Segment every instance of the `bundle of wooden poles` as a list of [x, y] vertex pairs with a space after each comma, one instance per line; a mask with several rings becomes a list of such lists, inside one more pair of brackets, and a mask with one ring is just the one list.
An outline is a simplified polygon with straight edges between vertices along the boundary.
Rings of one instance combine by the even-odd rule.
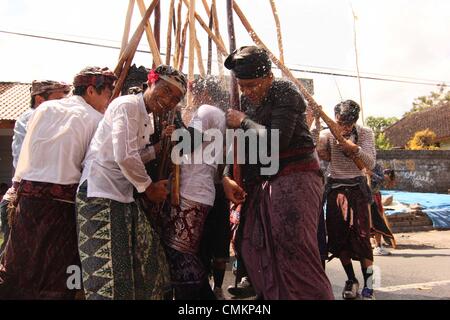
[[[344, 139], [335, 121], [328, 117], [301, 83], [284, 64], [282, 37], [279, 17], [274, 0], [269, 0], [275, 21], [279, 51], [279, 58], [273, 54], [257, 34], [235, 0], [226, 0], [227, 21], [229, 44], [229, 51], [227, 51], [224, 41], [220, 32], [216, 0], [211, 0], [210, 5], [207, 0], [200, 0], [208, 18], [207, 24], [196, 10], [196, 0], [178, 0], [177, 4], [172, 0], [167, 0], [168, 8], [168, 15], [165, 64], [171, 65], [183, 72], [185, 58], [186, 44], [188, 40], [188, 81], [194, 81], [195, 57], [197, 61], [197, 67], [201, 77], [211, 74], [212, 56], [212, 43], [214, 43], [217, 50], [217, 59], [219, 75], [223, 79], [223, 58], [227, 56], [229, 52], [235, 51], [236, 45], [233, 17], [235, 13], [255, 44], [267, 50], [273, 63], [281, 70], [284, 75], [298, 87], [308, 103], [308, 112], [307, 121], [310, 126], [315, 116], [318, 123], [319, 117], [323, 119], [338, 142], [343, 143]], [[149, 6], [145, 5], [144, 0], [129, 0], [128, 8], [119, 59], [118, 63], [114, 71], [118, 78], [112, 99], [116, 98], [120, 93], [137, 49], [143, 35], [145, 33], [153, 58], [153, 66], [157, 66], [162, 63], [160, 52], [161, 8], [161, 0], [152, 0]], [[207, 67], [206, 70], [203, 63], [201, 46], [196, 33], [196, 21], [208, 36], [208, 44]], [[230, 87], [230, 107], [239, 109], [239, 96], [236, 82], [231, 74]], [[132, 16], [135, 3], [138, 6], [142, 19], [135, 31], [129, 40]], [[364, 169], [364, 164], [360, 158], [355, 155], [351, 158], [360, 169]], [[179, 168], [175, 172], [175, 179], [172, 185], [179, 186]], [[186, 98], [188, 109], [191, 105], [191, 94], [189, 90]], [[187, 13], [183, 23], [182, 14], [182, 5], [187, 7]], [[150, 19], [154, 12], [154, 23], [152, 28]], [[175, 204], [180, 200], [175, 197]], [[186, 37], [189, 28], [189, 38]], [[239, 177], [239, 172], [234, 173]]]

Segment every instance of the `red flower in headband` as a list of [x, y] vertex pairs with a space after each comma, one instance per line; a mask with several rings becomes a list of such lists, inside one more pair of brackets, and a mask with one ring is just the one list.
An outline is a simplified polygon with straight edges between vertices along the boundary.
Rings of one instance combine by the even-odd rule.
[[157, 73], [152, 69], [148, 74], [148, 82], [151, 82], [149, 83], [154, 84], [159, 78], [159, 74]]

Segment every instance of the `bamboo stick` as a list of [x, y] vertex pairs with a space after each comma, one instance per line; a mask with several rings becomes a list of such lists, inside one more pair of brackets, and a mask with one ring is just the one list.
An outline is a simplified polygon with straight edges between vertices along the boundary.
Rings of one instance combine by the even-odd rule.
[[204, 66], [202, 58], [201, 47], [200, 43], [196, 36], [195, 41], [195, 49], [196, 53], [199, 72], [202, 78], [205, 78], [206, 75]]
[[154, 17], [154, 26], [153, 30], [155, 38], [156, 43], [159, 50], [160, 50], [160, 44], [161, 44], [160, 40], [161, 20], [161, 2], [159, 2], [155, 8]]
[[148, 20], [152, 13], [155, 7], [159, 0], [153, 0], [153, 1], [147, 10], [145, 14], [133, 35], [127, 46], [122, 54], [116, 67], [113, 72], [118, 76], [121, 74], [121, 71], [126, 60], [132, 53], [133, 56], [141, 39], [143, 33], [145, 29], [145, 26], [148, 22]]
[[[154, 31], [155, 42], [159, 53], [161, 48], [160, 44], [161, 22], [161, 1], [160, 1], [155, 8], [154, 17], [154, 24], [153, 33]], [[160, 58], [160, 63], [158, 64], [156, 63], [154, 58], [153, 64], [153, 68], [155, 68], [163, 62]]]
[[[212, 4], [211, 8], [215, 8], [212, 11], [213, 15], [213, 19], [214, 31], [217, 36], [221, 39], [222, 39], [220, 32], [217, 10], [216, 0], [212, 0]], [[224, 80], [224, 72], [223, 59], [221, 54], [218, 49], [217, 52], [217, 58], [219, 73], [219, 77], [223, 82]]]
[[125, 23], [121, 46], [119, 57], [119, 59], [128, 44], [130, 29], [131, 22], [134, 6], [135, 0], [129, 0], [129, 1], [126, 18]]
[[275, 21], [277, 34], [278, 43], [280, 55], [280, 59], [279, 57], [281, 63], [284, 64], [284, 51], [283, 47], [282, 38], [281, 27], [277, 9], [276, 7], [275, 0], [269, 0], [271, 5], [272, 10]]
[[135, 54], [137, 48], [144, 32], [145, 26], [148, 22], [149, 18], [153, 11], [159, 0], [153, 0], [153, 1], [146, 11], [141, 21], [119, 60], [114, 72], [118, 78], [110, 100], [111, 101], [119, 95], [121, 91], [130, 66]]
[[209, 19], [211, 12], [207, 2], [207, 0], [202, 0], [203, 6], [207, 14]]
[[[229, 39], [229, 48], [231, 53], [236, 49], [236, 45], [235, 32], [233, 14], [233, 7], [234, 5], [232, 0], [227, 0], [226, 4], [227, 6], [227, 23]], [[239, 95], [238, 87], [236, 78], [233, 73], [231, 73], [230, 80], [230, 104], [232, 108], [240, 110]]]
[[175, 0], [170, 0], [169, 12], [168, 23], [167, 33], [166, 46], [166, 56], [165, 63], [166, 65], [170, 65], [171, 56], [172, 36], [172, 28], [173, 16], [174, 4]]
[[[207, 74], [210, 75], [211, 75], [212, 71], [212, 40], [210, 36], [208, 34], [208, 42], [207, 53], [208, 51], [207, 60]], [[212, 12], [214, 3], [212, 3], [211, 10], [209, 16], [209, 23], [208, 25], [211, 30], [213, 30], [213, 21], [214, 17]]]
[[[281, 63], [278, 59], [267, 47], [257, 35], [240, 9], [235, 0], [233, 0], [233, 8], [255, 44], [266, 49], [271, 59], [290, 80], [295, 83], [307, 101], [310, 108], [316, 113], [320, 114], [320, 116], [328, 126], [335, 139], [340, 143], [345, 143], [345, 139], [342, 135], [336, 122], [329, 117], [315, 101], [299, 80], [295, 78], [288, 68]], [[355, 155], [351, 155], [350, 157], [358, 167], [361, 170], [367, 168], [361, 158]], [[311, 114], [308, 124], [308, 128], [312, 124], [313, 118]]]
[[[194, 12], [194, 15], [197, 20], [200, 24], [200, 25], [211, 37], [216, 44], [218, 48], [223, 56], [228, 56], [228, 53], [222, 41], [211, 31], [203, 20], [198, 14]], [[188, 8], [189, 6], [189, 1], [187, 0], [183, 0], [183, 2]]]
[[[194, 69], [195, 57], [196, 43], [195, 20], [195, 6], [196, 0], [190, 0], [189, 7], [189, 56], [188, 77], [188, 81], [190, 82], [194, 81]], [[191, 90], [188, 90], [187, 95], [187, 107], [190, 108], [192, 107], [192, 95]]]
[[[147, 38], [153, 58], [154, 64], [158, 65], [162, 64], [162, 60], [161, 59], [160, 54], [156, 40], [150, 24], [148, 20], [145, 26], [145, 30]], [[145, 10], [145, 4], [143, 0], [137, 0], [137, 3], [140, 11], [142, 16], [144, 16]], [[155, 6], [156, 7], [157, 3]]]
[[182, 36], [179, 52], [178, 65], [177, 69], [182, 72], [182, 71], [184, 64], [185, 51], [186, 43], [187, 29], [189, 21], [189, 17], [187, 16], [184, 24], [182, 32]]
[[177, 8], [177, 23], [175, 39], [175, 47], [173, 59], [173, 64], [178, 70], [179, 62], [180, 47], [181, 29], [181, 18], [182, 4], [182, 0], [179, 0]]

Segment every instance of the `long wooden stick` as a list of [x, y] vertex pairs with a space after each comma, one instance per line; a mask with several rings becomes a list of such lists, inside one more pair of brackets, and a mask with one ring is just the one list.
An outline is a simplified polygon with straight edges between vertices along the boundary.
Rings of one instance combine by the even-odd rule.
[[116, 67], [114, 70], [114, 72], [118, 78], [110, 100], [111, 101], [119, 95], [121, 91], [130, 66], [135, 54], [137, 48], [141, 39], [145, 29], [145, 25], [148, 24], [149, 19], [153, 11], [159, 0], [153, 0], [153, 1], [146, 11], [142, 19], [129, 43], [122, 54]]
[[129, 0], [129, 4], [128, 6], [124, 29], [121, 46], [119, 58], [121, 56], [126, 47], [128, 43], [131, 22], [135, 1], [136, 0]]
[[[188, 80], [190, 82], [194, 81], [194, 69], [195, 57], [196, 43], [195, 20], [195, 0], [190, 0], [189, 7], [189, 57]], [[191, 90], [188, 90], [186, 99], [187, 101], [187, 107], [190, 108], [192, 107], [192, 95]]]
[[207, 0], [202, 0], [203, 6], [207, 14], [209, 19], [211, 12], [207, 2]]
[[[159, 53], [161, 48], [160, 44], [161, 44], [160, 40], [161, 22], [161, 0], [155, 8], [154, 17], [154, 24], [153, 33], [154, 31], [155, 42]], [[159, 64], [156, 63], [155, 59], [154, 58], [153, 64], [153, 68], [156, 68], [158, 65], [162, 63], [161, 58]]]
[[[345, 143], [345, 139], [342, 135], [336, 122], [329, 117], [315, 101], [300, 81], [296, 78], [294, 76], [286, 66], [280, 62], [276, 56], [272, 53], [257, 35], [240, 9], [235, 0], [233, 0], [233, 8], [255, 44], [265, 49], [268, 53], [271, 59], [278, 67], [299, 89], [307, 101], [309, 106], [316, 113], [320, 114], [320, 116], [328, 126], [335, 139], [340, 143]], [[352, 154], [350, 157], [360, 170], [366, 168], [366, 166], [360, 157]], [[313, 119], [312, 113], [307, 126], [311, 126]]]
[[189, 18], [187, 15], [183, 28], [182, 32], [182, 37], [179, 51], [178, 64], [177, 68], [179, 71], [183, 71], [185, 52], [186, 42], [188, 23], [189, 25]]
[[199, 72], [202, 78], [205, 78], [206, 74], [203, 62], [201, 48], [200, 42], [198, 40], [196, 36], [195, 41], [195, 50], [197, 58], [198, 68], [199, 68]]
[[[220, 32], [218, 17], [217, 12], [217, 7], [216, 0], [212, 0], [212, 6], [211, 6], [213, 17], [214, 33], [219, 37], [217, 38], [222, 39]], [[219, 77], [221, 81], [224, 81], [224, 73], [223, 58], [218, 49], [217, 52], [217, 60], [219, 73]]]
[[[207, 53], [208, 51], [207, 58], [207, 72], [205, 72], [209, 75], [211, 75], [212, 71], [212, 40], [210, 36], [208, 36], [208, 42]], [[212, 10], [213, 12], [213, 7], [214, 3], [212, 3], [211, 10], [209, 16], [209, 23], [208, 25], [211, 30], [213, 30], [213, 15]]]
[[170, 65], [171, 56], [172, 36], [172, 28], [173, 16], [174, 4], [175, 0], [171, 0], [170, 3], [169, 11], [168, 24], [167, 32], [166, 45], [166, 56], [165, 63], [166, 65]]
[[114, 68], [114, 72], [116, 76], [120, 76], [123, 67], [126, 60], [129, 56], [134, 54], [141, 39], [147, 23], [155, 7], [159, 0], [153, 0], [153, 1], [147, 10], [145, 14], [137, 28], [128, 44], [123, 52], [115, 69]]
[[[228, 53], [224, 45], [221, 41], [208, 27], [201, 17], [195, 12], [194, 11], [194, 15], [197, 20], [200, 24], [200, 25], [208, 34], [213, 40], [216, 44], [218, 48], [223, 56], [228, 56]], [[183, 2], [188, 8], [189, 6], [189, 1], [187, 0], [183, 0]]]
[[[236, 49], [236, 43], [234, 23], [233, 14], [233, 7], [234, 5], [232, 0], [227, 0], [226, 5], [227, 3], [227, 23], [229, 39], [229, 47], [231, 53]], [[239, 94], [237, 82], [236, 78], [233, 73], [231, 73], [230, 80], [230, 103], [232, 108], [240, 110], [239, 98]]]
[[[163, 63], [161, 59], [160, 54], [156, 40], [150, 24], [148, 20], [145, 26], [145, 30], [147, 38], [153, 58], [153, 61], [155, 65], [159, 65]], [[146, 15], [145, 14], [145, 4], [143, 0], [137, 0], [137, 3], [142, 16]], [[156, 7], [157, 3], [155, 6]]]
[[278, 43], [280, 55], [280, 62], [284, 64], [284, 51], [283, 46], [281, 29], [280, 20], [278, 14], [277, 8], [276, 7], [275, 0], [269, 0], [271, 5], [272, 10], [275, 21], [277, 34]]
[[177, 69], [179, 65], [179, 59], [181, 40], [181, 18], [182, 4], [182, 0], [179, 0], [177, 8], [177, 23], [175, 39], [175, 49], [173, 59], [173, 64]]

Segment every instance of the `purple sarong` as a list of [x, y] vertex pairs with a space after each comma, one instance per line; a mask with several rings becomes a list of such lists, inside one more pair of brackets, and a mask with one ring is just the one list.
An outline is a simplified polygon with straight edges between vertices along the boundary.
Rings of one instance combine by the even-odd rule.
[[321, 264], [317, 236], [317, 229], [319, 218], [322, 194], [322, 179], [316, 171], [295, 171], [285, 175], [281, 175], [272, 180], [259, 183], [253, 189], [248, 191], [249, 197], [244, 208], [241, 218], [245, 219], [242, 237], [241, 252], [251, 281], [258, 295], [266, 300], [315, 300], [334, 299], [330, 283]]

